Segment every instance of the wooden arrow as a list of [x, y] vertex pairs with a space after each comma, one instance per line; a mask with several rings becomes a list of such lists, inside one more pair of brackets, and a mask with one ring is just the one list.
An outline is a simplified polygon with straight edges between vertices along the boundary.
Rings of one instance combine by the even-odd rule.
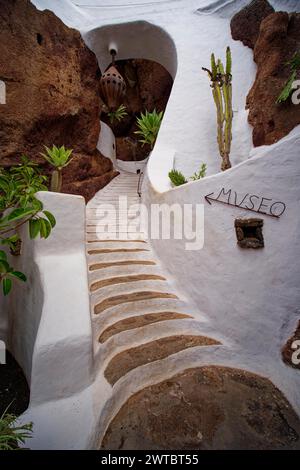
[[279, 219], [279, 216], [277, 215], [269, 214], [264, 212], [260, 212], [254, 209], [252, 209], [233, 204], [229, 202], [223, 201], [209, 197], [215, 193], [213, 192], [205, 196], [204, 197], [207, 202], [211, 205], [213, 203], [210, 201], [213, 201], [227, 205], [231, 206], [236, 208], [245, 210], [260, 214], [265, 215], [270, 217]]

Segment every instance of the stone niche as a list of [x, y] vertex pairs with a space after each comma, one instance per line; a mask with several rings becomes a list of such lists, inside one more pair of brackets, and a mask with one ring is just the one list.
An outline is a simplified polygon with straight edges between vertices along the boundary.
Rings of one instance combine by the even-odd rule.
[[264, 247], [264, 240], [262, 231], [263, 225], [263, 219], [255, 218], [251, 218], [247, 219], [235, 219], [235, 228], [238, 246], [242, 248], [251, 248], [255, 249]]

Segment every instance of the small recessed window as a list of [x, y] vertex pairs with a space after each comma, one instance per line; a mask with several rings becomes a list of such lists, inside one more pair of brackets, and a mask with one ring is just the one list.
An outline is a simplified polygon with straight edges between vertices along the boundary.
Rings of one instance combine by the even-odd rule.
[[238, 247], [239, 246], [242, 248], [253, 248], [255, 249], [264, 247], [264, 241], [262, 229], [263, 227], [263, 219], [253, 218], [249, 219], [235, 219], [235, 227]]

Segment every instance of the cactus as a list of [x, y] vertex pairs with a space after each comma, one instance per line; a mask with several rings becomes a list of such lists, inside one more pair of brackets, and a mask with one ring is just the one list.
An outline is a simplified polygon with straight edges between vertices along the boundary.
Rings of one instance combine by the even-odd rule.
[[232, 121], [233, 117], [232, 104], [232, 72], [231, 74], [232, 65], [231, 52], [229, 47], [227, 47], [226, 54], [226, 65], [225, 70], [222, 62], [219, 58], [216, 62], [213, 52], [211, 55], [211, 70], [205, 68], [201, 68], [208, 73], [211, 83], [212, 92], [217, 111], [217, 138], [220, 155], [222, 159], [222, 163], [221, 167], [222, 171], [231, 168], [230, 155], [232, 136]]

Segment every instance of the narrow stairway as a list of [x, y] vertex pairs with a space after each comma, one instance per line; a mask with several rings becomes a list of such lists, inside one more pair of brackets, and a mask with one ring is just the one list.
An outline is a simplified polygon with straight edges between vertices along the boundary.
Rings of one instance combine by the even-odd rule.
[[[157, 258], [142, 228], [143, 224], [139, 213], [140, 199], [137, 193], [138, 175], [122, 172], [88, 203], [86, 213], [87, 251], [95, 372], [100, 381], [99, 433], [97, 437], [97, 446], [106, 449], [178, 449], [293, 448], [299, 444], [300, 423], [288, 402], [269, 380], [244, 370], [214, 365], [211, 353], [215, 352], [223, 354], [228, 345], [224, 338], [218, 336], [203, 313], [193, 307], [179, 294], [170, 277]], [[257, 431], [254, 409], [261, 409], [262, 422], [266, 423], [264, 429]], [[286, 432], [287, 422], [290, 430]]]
[[[138, 175], [123, 172], [102, 190], [88, 203], [86, 224], [87, 236], [87, 250], [92, 321], [93, 325], [95, 361], [100, 368], [105, 365], [104, 376], [112, 386], [122, 377], [132, 370], [148, 363], [159, 360], [191, 347], [219, 344], [219, 342], [199, 333], [199, 328], [195, 328], [191, 311], [179, 297], [166, 276], [142, 230], [142, 224], [139, 208], [141, 198], [137, 195]], [[126, 197], [128, 209], [121, 207], [118, 202]], [[114, 346], [113, 351], [109, 344], [109, 340]]]

